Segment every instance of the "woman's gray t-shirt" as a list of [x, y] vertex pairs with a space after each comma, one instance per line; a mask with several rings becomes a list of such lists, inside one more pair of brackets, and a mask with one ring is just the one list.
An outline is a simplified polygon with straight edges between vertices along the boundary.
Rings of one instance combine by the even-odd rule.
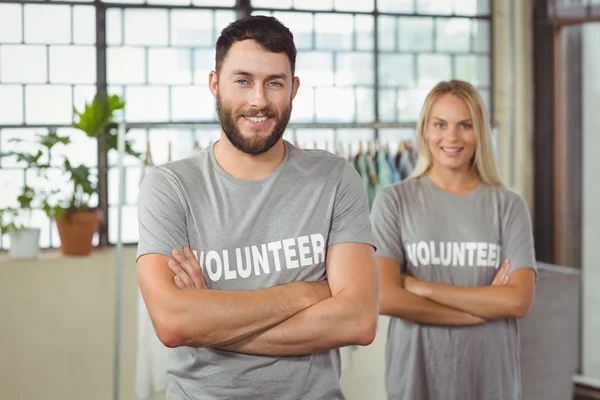
[[[372, 226], [377, 248], [377, 256], [398, 261], [402, 267], [402, 273], [413, 276], [420, 280], [462, 286], [489, 286], [504, 259], [511, 259], [511, 272], [521, 268], [533, 268], [537, 274], [530, 216], [525, 202], [518, 194], [506, 188], [482, 183], [472, 192], [462, 195], [451, 194], [440, 189], [426, 176], [411, 178], [380, 190], [374, 203], [371, 215]], [[386, 387], [389, 400], [497, 400], [521, 400], [519, 328], [516, 319], [508, 318], [489, 321], [481, 325], [460, 327], [422, 325], [410, 321], [391, 317], [386, 352]]]

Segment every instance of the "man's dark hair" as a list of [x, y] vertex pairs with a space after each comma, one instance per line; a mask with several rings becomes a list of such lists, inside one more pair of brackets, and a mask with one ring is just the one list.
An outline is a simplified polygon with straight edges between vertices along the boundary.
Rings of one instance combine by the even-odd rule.
[[275, 17], [255, 15], [241, 18], [231, 23], [222, 30], [221, 34], [216, 43], [216, 71], [219, 72], [230, 48], [236, 42], [250, 39], [256, 41], [261, 47], [270, 52], [277, 53], [284, 53], [288, 56], [291, 66], [292, 77], [295, 73], [296, 49], [291, 31], [278, 20]]

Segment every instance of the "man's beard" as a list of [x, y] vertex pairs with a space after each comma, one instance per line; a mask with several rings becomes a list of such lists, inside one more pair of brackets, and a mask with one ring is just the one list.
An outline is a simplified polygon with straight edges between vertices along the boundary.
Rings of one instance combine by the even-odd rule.
[[[216, 103], [218, 116], [223, 130], [229, 141], [239, 150], [247, 154], [258, 155], [266, 152], [274, 146], [282, 137], [290, 119], [292, 108], [292, 102], [290, 101], [289, 105], [281, 115], [272, 107], [270, 106], [260, 110], [234, 113], [230, 107], [223, 102], [218, 94]], [[268, 137], [262, 137], [256, 136], [248, 138], [244, 137], [235, 122], [241, 117], [252, 117], [259, 114], [276, 119], [276, 124]]]

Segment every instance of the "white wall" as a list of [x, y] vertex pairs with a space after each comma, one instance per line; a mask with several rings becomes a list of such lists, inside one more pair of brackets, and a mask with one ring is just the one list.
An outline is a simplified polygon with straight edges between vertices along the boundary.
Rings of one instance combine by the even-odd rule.
[[600, 168], [600, 113], [597, 108], [600, 103], [600, 23], [585, 25], [583, 29], [583, 161], [583, 196], [582, 235], [583, 249], [582, 266], [583, 280], [582, 284], [583, 294], [583, 375], [594, 378], [600, 379], [600, 248], [600, 183], [598, 172]]

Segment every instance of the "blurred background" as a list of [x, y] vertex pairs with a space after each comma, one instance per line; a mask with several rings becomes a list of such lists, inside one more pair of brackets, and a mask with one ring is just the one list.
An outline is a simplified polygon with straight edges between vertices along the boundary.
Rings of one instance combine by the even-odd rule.
[[[136, 206], [139, 184], [148, 167], [184, 157], [215, 142], [219, 136], [214, 100], [207, 87], [209, 71], [214, 68], [214, 46], [221, 29], [240, 16], [255, 14], [274, 15], [293, 31], [298, 52], [296, 72], [302, 81], [285, 138], [301, 147], [326, 149], [353, 160], [364, 155], [374, 162], [381, 151], [392, 160], [412, 153], [415, 125], [425, 95], [439, 80], [464, 79], [477, 86], [489, 109], [498, 159], [504, 181], [527, 200], [532, 214], [540, 279], [532, 312], [522, 321], [522, 369], [525, 400], [600, 399], [600, 259], [600, 186], [595, 175], [600, 169], [600, 112], [600, 0], [0, 0], [0, 357], [0, 399], [164, 399], [164, 349], [155, 338], [137, 288], [134, 259], [138, 232]], [[342, 385], [349, 399], [384, 400], [383, 373], [387, 320], [381, 316], [377, 340], [368, 347], [343, 349]], [[400, 180], [406, 175], [395, 162], [389, 162]], [[68, 208], [76, 211], [67, 222], [60, 218]]]

